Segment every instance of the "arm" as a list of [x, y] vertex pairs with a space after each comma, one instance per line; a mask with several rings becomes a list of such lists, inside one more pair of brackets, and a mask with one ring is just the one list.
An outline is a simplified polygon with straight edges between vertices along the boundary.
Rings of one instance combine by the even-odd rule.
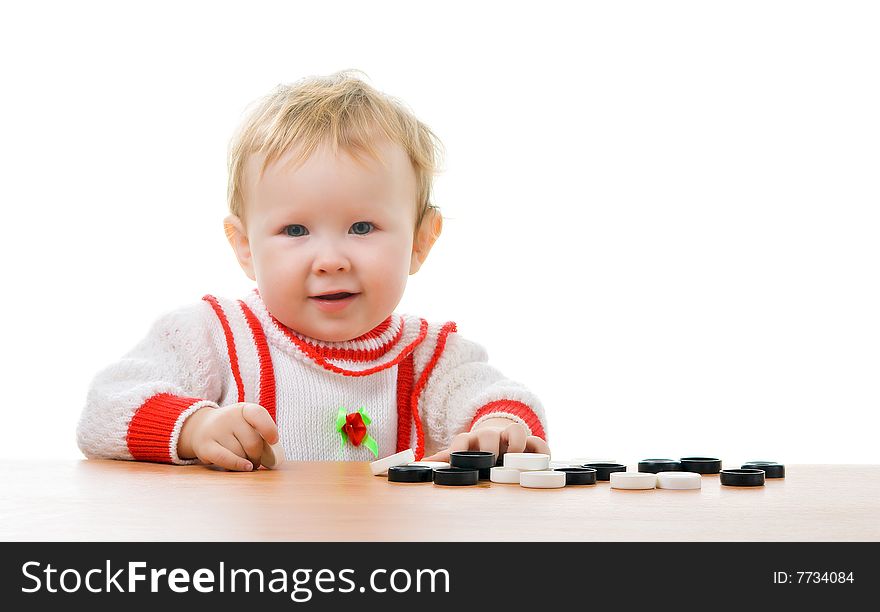
[[435, 452], [431, 459], [443, 459], [452, 450], [490, 450], [499, 455], [505, 452], [550, 452], [546, 442], [546, 417], [540, 400], [523, 385], [504, 377], [502, 373], [488, 364], [488, 355], [483, 347], [452, 332], [446, 338], [446, 343], [426, 386], [423, 399], [422, 410], [427, 427], [425, 448], [428, 453]]
[[217, 408], [222, 392], [222, 363], [214, 350], [209, 326], [210, 304], [201, 302], [167, 313], [155, 322], [144, 339], [122, 358], [97, 374], [92, 381], [77, 429], [77, 441], [80, 449], [88, 458], [129, 459], [179, 464], [195, 463], [195, 459], [182, 459], [178, 453], [178, 440], [182, 426], [187, 417], [205, 407]]

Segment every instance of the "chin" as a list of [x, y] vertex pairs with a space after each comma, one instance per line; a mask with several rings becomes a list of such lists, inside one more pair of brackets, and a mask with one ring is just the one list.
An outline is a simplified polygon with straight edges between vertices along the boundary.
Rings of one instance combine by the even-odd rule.
[[324, 333], [320, 333], [314, 337], [317, 339], [327, 342], [344, 342], [356, 338], [366, 332], [362, 332], [358, 333], [357, 330], [351, 330], [333, 331], [324, 329]]

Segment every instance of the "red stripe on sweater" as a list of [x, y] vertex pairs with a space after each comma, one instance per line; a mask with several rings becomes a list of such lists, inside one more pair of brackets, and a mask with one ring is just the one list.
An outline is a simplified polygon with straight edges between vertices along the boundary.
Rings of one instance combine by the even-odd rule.
[[478, 409], [470, 425], [471, 429], [476, 421], [485, 416], [494, 413], [505, 413], [512, 414], [523, 419], [533, 434], [547, 441], [546, 433], [534, 411], [528, 405], [518, 401], [502, 399], [494, 401], [487, 404]]
[[398, 367], [397, 382], [397, 444], [396, 453], [410, 448], [412, 410], [411, 405], [414, 370], [414, 355], [410, 354], [407, 358], [402, 361]]
[[276, 390], [274, 372], [271, 356], [266, 337], [258, 319], [252, 311], [243, 301], [239, 300], [238, 302], [252, 332], [259, 361], [260, 382], [259, 399], [259, 405], [266, 409], [276, 423]]
[[241, 378], [237, 356], [235, 348], [234, 339], [228, 320], [221, 306], [216, 298], [210, 295], [205, 295], [202, 299], [206, 301], [211, 305], [223, 328], [226, 340], [228, 353], [234, 379], [237, 386], [238, 402], [243, 402], [245, 396], [243, 383]]
[[434, 352], [430, 360], [421, 375], [416, 387], [413, 391], [410, 404], [412, 409], [413, 418], [416, 428], [416, 435], [417, 437], [415, 454], [416, 460], [421, 460], [424, 454], [424, 433], [419, 413], [418, 404], [420, 396], [426, 384], [428, 379], [441, 355], [446, 345], [447, 337], [450, 333], [458, 331], [455, 322], [447, 322], [440, 330]]
[[182, 413], [196, 403], [204, 400], [196, 398], [181, 397], [165, 393], [155, 395], [148, 399], [137, 409], [130, 422], [126, 437], [126, 441], [130, 452], [135, 460], [165, 463], [172, 463], [170, 440], [176, 423]]

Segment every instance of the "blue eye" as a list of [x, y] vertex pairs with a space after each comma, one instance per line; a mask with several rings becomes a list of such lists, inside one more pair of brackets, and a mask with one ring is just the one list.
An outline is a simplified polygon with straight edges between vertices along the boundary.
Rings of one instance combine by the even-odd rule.
[[297, 224], [292, 224], [294, 225], [289, 225], [284, 228], [284, 232], [289, 236], [294, 237], [299, 237], [308, 234], [308, 230], [303, 225]]
[[370, 222], [355, 222], [352, 226], [353, 233], [359, 235], [364, 235], [368, 233], [375, 226]]

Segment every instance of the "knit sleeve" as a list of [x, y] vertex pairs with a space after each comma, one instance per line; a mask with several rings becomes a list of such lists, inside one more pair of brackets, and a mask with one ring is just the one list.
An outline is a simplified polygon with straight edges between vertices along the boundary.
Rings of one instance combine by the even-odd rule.
[[[447, 448], [455, 434], [468, 431], [487, 419], [502, 416], [522, 424], [528, 429], [530, 434], [546, 439], [546, 419], [543, 407], [536, 395], [520, 383], [506, 378], [502, 373], [488, 363], [488, 355], [485, 348], [453, 331], [445, 337], [445, 344], [425, 387], [421, 408], [426, 425], [425, 440], [425, 455]], [[441, 344], [444, 340], [442, 334], [438, 340]]]
[[165, 314], [155, 321], [145, 338], [119, 360], [100, 371], [92, 380], [77, 428], [77, 441], [80, 449], [88, 458], [122, 459], [181, 464], [194, 464], [197, 460], [181, 460], [177, 453], [177, 443], [183, 422], [192, 413], [204, 406], [218, 407], [222, 392], [221, 361], [218, 357], [210, 333], [210, 305], [204, 301]]

